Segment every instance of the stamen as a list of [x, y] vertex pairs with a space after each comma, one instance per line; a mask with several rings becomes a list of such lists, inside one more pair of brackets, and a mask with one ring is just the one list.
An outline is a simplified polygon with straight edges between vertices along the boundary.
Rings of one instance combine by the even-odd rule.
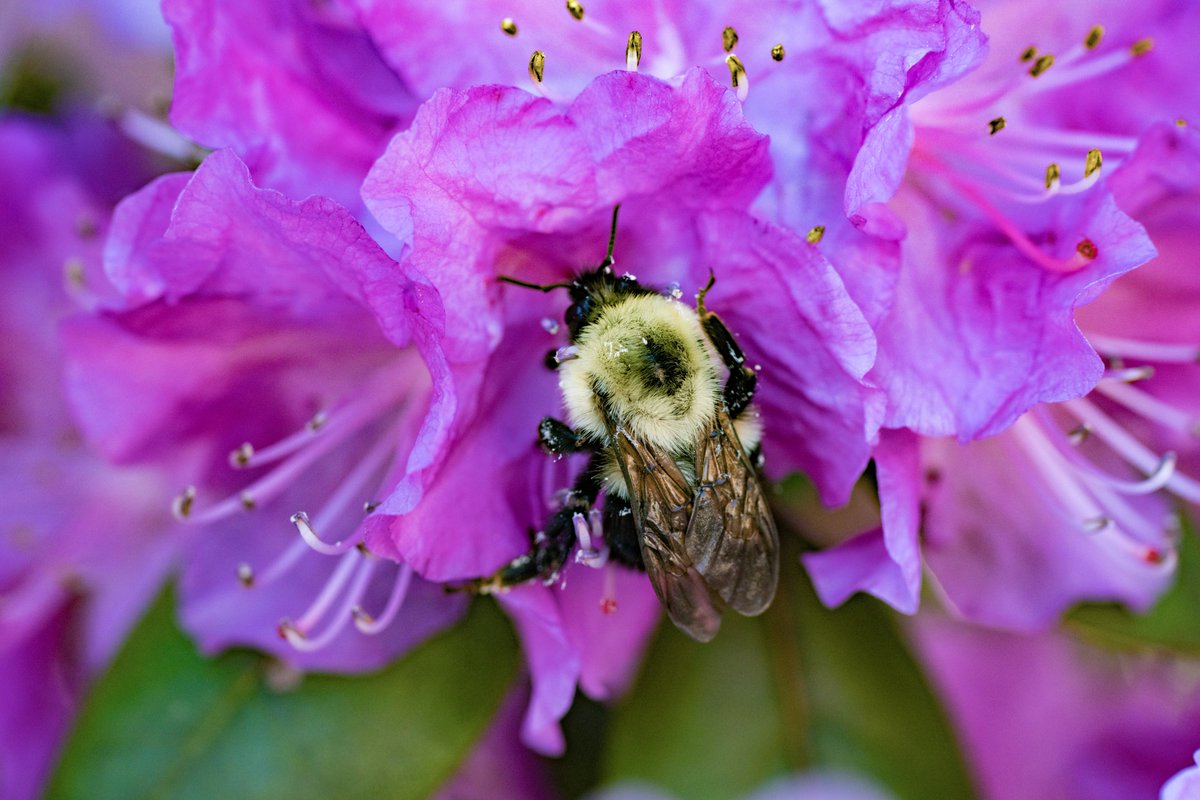
[[771, 48], [771, 58], [777, 62], [781, 62], [785, 56], [785, 51], [783, 43], [778, 43]]
[[532, 54], [528, 66], [528, 72], [536, 87], [540, 87], [544, 78], [545, 53], [539, 50], [535, 50]]
[[1055, 58], [1053, 54], [1045, 54], [1036, 59], [1029, 70], [1029, 74], [1035, 78], [1043, 74], [1053, 65]]
[[501, 30], [506, 34], [510, 36], [515, 37], [519, 31], [514, 19], [505, 17], [501, 22]]
[[736, 91], [736, 94], [739, 100], [744, 102], [748, 94], [748, 77], [743, 64], [736, 55], [730, 54], [725, 59], [731, 74], [732, 86]]
[[826, 230], [824, 225], [818, 225], [809, 230], [805, 237], [806, 241], [810, 244], [818, 244], [822, 239]]
[[726, 26], [722, 33], [722, 40], [723, 48], [726, 53], [731, 53], [737, 44], [739, 39], [737, 32], [732, 26]]
[[1139, 40], [1132, 45], [1130, 49], [1131, 54], [1135, 57], [1139, 57], [1144, 55], [1152, 50], [1154, 45], [1154, 41], [1150, 36]]
[[579, 0], [566, 0], [566, 7], [568, 11], [574, 19], [581, 21], [584, 19], [585, 11]]
[[322, 541], [311, 525], [308, 515], [301, 511], [292, 515], [290, 520], [297, 528], [306, 544], [315, 551], [327, 555], [336, 555], [344, 552], [354, 545], [355, 541], [338, 542], [333, 545], [329, 545]]
[[1061, 173], [1059, 165], [1053, 162], [1047, 166], [1045, 174], [1045, 186], [1048, 191], [1054, 191], [1055, 187], [1060, 184]]
[[246, 442], [229, 453], [229, 465], [235, 469], [241, 469], [246, 467], [249, 463], [254, 454], [254, 449], [250, 442]]
[[385, 607], [378, 617], [372, 618], [364, 612], [361, 618], [356, 617], [355, 624], [360, 632], [367, 635], [375, 635], [385, 630], [393, 621], [403, 604], [413, 576], [413, 569], [407, 564], [402, 564]]
[[1080, 424], [1067, 433], [1068, 442], [1073, 446], [1079, 446], [1089, 438], [1091, 430], [1086, 424]]
[[636, 72], [640, 63], [642, 55], [642, 36], [640, 32], [635, 30], [630, 33], [627, 40], [626, 59], [627, 71]]
[[[1162, 462], [1162, 457], [1158, 456], [1084, 397], [1062, 402], [1063, 406], [1088, 426], [1123, 459], [1144, 473], [1153, 474]], [[1164, 488], [1193, 503], [1200, 503], [1200, 483], [1180, 472], [1173, 472], [1168, 478]]]
[[1002, 116], [993, 119], [988, 122], [989, 130], [989, 135], [994, 135], [1005, 128], [1006, 124], [1006, 119]]
[[616, 612], [618, 608], [618, 603], [615, 597], [615, 573], [614, 568], [611, 564], [606, 567], [603, 579], [603, 595], [600, 601], [599, 607], [602, 614], [606, 615], [610, 615]]
[[1089, 31], [1084, 41], [1084, 46], [1090, 50], [1094, 50], [1100, 43], [1103, 37], [1105, 30], [1103, 26], [1099, 25], [1094, 25]]
[[1091, 148], [1088, 152], [1086, 157], [1084, 175], [1085, 178], [1090, 177], [1101, 169], [1102, 163], [1102, 156], [1101, 151], [1097, 148]]
[[1102, 379], [1096, 387], [1097, 391], [1115, 401], [1148, 420], [1162, 425], [1171, 430], [1191, 436], [1200, 436], [1200, 420], [1180, 409], [1136, 387], [1125, 383]]
[[366, 514], [371, 514], [381, 505], [381, 501], [368, 501], [363, 503], [363, 512]]
[[196, 495], [196, 486], [189, 486], [172, 501], [172, 512], [175, 517], [181, 521], [189, 518], [193, 508]]
[[254, 574], [252, 568], [248, 563], [242, 562], [237, 566], [237, 575], [240, 582], [244, 587], [249, 588], [254, 585]]
[[1096, 349], [1106, 354], [1117, 355], [1125, 358], [1152, 361], [1163, 363], [1193, 363], [1200, 362], [1200, 347], [1195, 345], [1149, 342], [1098, 335], [1089, 335], [1089, 340]]
[[1125, 383], [1132, 383], [1149, 379], [1155, 376], [1155, 369], [1151, 366], [1143, 365], [1137, 367], [1112, 369], [1104, 374], [1104, 378], [1119, 381]]
[[1085, 238], [1077, 244], [1076, 250], [1079, 255], [1088, 260], [1094, 260], [1098, 255], [1098, 248], [1090, 239]]
[[1019, 58], [1021, 62], [1031, 62], [1037, 55], [1037, 48], [1031, 44], [1020, 54]]
[[329, 417], [324, 411], [318, 411], [306, 424], [306, 426], [309, 431], [315, 432], [321, 430], [328, 421]]
[[[355, 618], [354, 609], [358, 607], [376, 565], [372, 560], [363, 563], [342, 605], [335, 614], [332, 622], [316, 637], [308, 638], [307, 631], [311, 630], [312, 625], [306, 625], [302, 621], [289, 629], [284, 629], [285, 636], [293, 647], [304, 652], [313, 652], [328, 646], [345, 628], [346, 624]], [[291, 632], [299, 635], [286, 635]]]
[[364, 561], [357, 552], [348, 552], [342, 556], [338, 564], [318, 595], [313, 602], [296, 623], [296, 627], [303, 632], [310, 631], [325, 615], [350, 578], [355, 570]]
[[270, 563], [266, 569], [262, 571], [261, 577], [256, 577], [255, 585], [260, 587], [269, 585], [292, 569], [301, 558], [312, 551], [302, 539], [297, 539]]
[[1099, 516], [1082, 520], [1083, 529], [1089, 532], [1097, 532], [1108, 529], [1113, 525], [1113, 521], [1108, 516]]

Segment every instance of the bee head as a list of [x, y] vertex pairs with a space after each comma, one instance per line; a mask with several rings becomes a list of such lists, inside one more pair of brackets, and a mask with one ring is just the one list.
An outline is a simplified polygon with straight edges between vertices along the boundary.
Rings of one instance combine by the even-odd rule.
[[640, 285], [634, 276], [627, 274], [619, 276], [614, 274], [609, 264], [603, 263], [595, 269], [576, 278], [569, 286], [572, 303], [565, 312], [564, 319], [569, 330], [572, 343], [577, 341], [580, 333], [590, 322], [594, 321], [601, 307], [619, 299], [633, 295], [654, 294], [654, 292]]

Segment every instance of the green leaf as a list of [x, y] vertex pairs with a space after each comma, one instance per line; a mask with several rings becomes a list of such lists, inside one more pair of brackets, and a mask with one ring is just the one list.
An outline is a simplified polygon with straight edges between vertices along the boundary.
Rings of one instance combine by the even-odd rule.
[[901, 798], [950, 800], [975, 796], [955, 739], [939, 704], [897, 630], [894, 613], [872, 598], [858, 597], [834, 612], [821, 606], [794, 559], [785, 555], [779, 597], [764, 617], [751, 620], [727, 613], [717, 639], [706, 645], [696, 644], [665, 623], [651, 648], [634, 691], [612, 714], [605, 781], [637, 779], [656, 783], [682, 798], [733, 798], [750, 791], [774, 775], [817, 765], [866, 774]]
[[1172, 586], [1148, 613], [1139, 615], [1118, 604], [1087, 604], [1074, 609], [1067, 617], [1067, 626], [1092, 643], [1108, 648], [1142, 650], [1164, 650], [1191, 657], [1200, 657], [1200, 627], [1196, 622], [1200, 617], [1200, 539], [1196, 537], [1194, 525], [1182, 514], [1184, 521], [1176, 576]]
[[464, 622], [421, 646], [379, 674], [362, 677], [307, 675], [298, 689], [281, 693], [271, 689], [265, 679], [270, 662], [254, 652], [232, 652], [207, 661], [174, 624], [172, 597], [165, 593], [147, 614], [109, 670], [95, 686], [69, 742], [48, 794], [49, 798], [286, 798], [296, 800], [354, 795], [384, 798], [424, 798], [447, 779], [488, 725], [516, 674], [518, 655], [511, 629], [492, 603], [476, 602]]

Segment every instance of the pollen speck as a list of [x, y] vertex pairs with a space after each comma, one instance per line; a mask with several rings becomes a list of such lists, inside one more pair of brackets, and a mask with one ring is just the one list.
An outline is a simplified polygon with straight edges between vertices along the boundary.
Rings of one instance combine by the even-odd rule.
[[1084, 178], [1090, 177], [1101, 169], [1102, 163], [1102, 156], [1101, 151], [1097, 148], [1093, 148], [1087, 152], [1085, 163]]
[[1137, 41], [1131, 46], [1130, 51], [1134, 57], [1138, 57], [1144, 55], [1152, 50], [1154, 45], [1153, 38], [1147, 37]]
[[825, 232], [825, 226], [821, 225], [817, 225], [808, 231], [805, 237], [806, 241], [810, 244], [818, 244], [822, 239]]
[[1006, 126], [1006, 122], [1005, 118], [1001, 116], [991, 120], [988, 122], [989, 130], [989, 135], [994, 135], [1004, 128]]
[[782, 61], [785, 56], [784, 44], [780, 43], [773, 46], [771, 50], [772, 59], [778, 62]]
[[1033, 60], [1037, 55], [1037, 48], [1031, 45], [1024, 50], [1019, 57], [1021, 62], [1028, 62]]
[[602, 613], [606, 615], [610, 615], [616, 612], [618, 607], [618, 604], [615, 598], [609, 597], [605, 597], [601, 599], [599, 606]]
[[1046, 54], [1037, 58], [1029, 70], [1031, 76], [1036, 78], [1045, 72], [1053, 65], [1055, 58], [1052, 54]]
[[1098, 255], [1098, 249], [1094, 242], [1086, 237], [1077, 244], [1076, 250], [1080, 255], [1089, 260], [1094, 260]]
[[1084, 41], [1085, 47], [1090, 50], [1096, 48], [1100, 43], [1103, 37], [1105, 30], [1103, 26], [1099, 25], [1094, 25], [1089, 31]]
[[723, 48], [726, 53], [731, 53], [738, 42], [739, 38], [735, 29], [731, 26], [726, 26], [722, 33], [722, 38]]
[[512, 18], [504, 18], [501, 22], [501, 30], [506, 34], [510, 36], [516, 36], [518, 32], [518, 28], [515, 22]]
[[585, 12], [584, 8], [578, 0], [566, 0], [566, 8], [573, 18], [577, 20], [583, 20]]
[[1176, 126], [1183, 128], [1187, 127], [1187, 121], [1183, 118], [1177, 118], [1175, 121]]

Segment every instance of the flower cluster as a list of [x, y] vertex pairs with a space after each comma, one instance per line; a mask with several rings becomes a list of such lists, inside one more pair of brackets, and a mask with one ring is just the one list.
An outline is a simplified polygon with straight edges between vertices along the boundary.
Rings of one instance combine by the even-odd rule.
[[[13, 112], [0, 115], [1, 448], [5, 454], [0, 521], [0, 660], [38, 705], [0, 713], [0, 739], [39, 724], [0, 774], [0, 794], [34, 796], [84, 683], [101, 670], [142, 605], [173, 567], [183, 626], [206, 654], [253, 646], [295, 669], [360, 673], [385, 666], [463, 616], [473, 584], [542, 545], [548, 521], [572, 502], [583, 460], [541, 452], [538, 424], [564, 412], [554, 364], [573, 356], [564, 295], [528, 288], [565, 286], [600, 262], [618, 206], [611, 274], [658, 290], [685, 315], [696, 292], [732, 333], [757, 386], [746, 423], [761, 431], [761, 479], [769, 486], [800, 472], [830, 508], [874, 489], [867, 529], [785, 531], [785, 571], [797, 552], [827, 606], [864, 591], [914, 615], [924, 592], [959, 621], [925, 611], [912, 629], [989, 796], [1127, 796], [1163, 785], [1200, 741], [1182, 741], [1200, 703], [1151, 667], [1137, 686], [1082, 671], [1055, 625], [1077, 603], [1112, 601], [1145, 612], [1173, 583], [1190, 504], [1200, 504], [1200, 286], [1189, 272], [1200, 226], [1200, 136], [1187, 122], [1200, 96], [1187, 62], [1200, 11], [1185, 3], [992, 3], [979, 12], [961, 0], [664, 4], [441, 3], [435, 10], [400, 0], [162, 0], [176, 59], [169, 121], [112, 97], [105, 111], [66, 105], [53, 125]], [[521, 640], [528, 679], [456, 781], [468, 788], [518, 723], [526, 746], [556, 756], [568, 747], [560, 724], [578, 693], [609, 701], [627, 692], [662, 609], [646, 573], [594, 555], [608, 545], [598, 509], [574, 515], [579, 558], [495, 595]], [[1054, 733], [1020, 783], [984, 708], [1001, 672], [976, 669], [986, 637], [1021, 670], [1046, 668], [1040, 684], [1082, 728]], [[1128, 774], [1095, 776], [1103, 754], [1122, 750], [1129, 736], [1078, 707], [1097, 695], [1172, 742]], [[830, 776], [845, 797], [876, 797], [877, 788]], [[71, 625], [86, 626], [82, 653], [66, 647]], [[1185, 770], [1162, 791], [1175, 797], [1195, 775]], [[1041, 763], [1069, 750], [1079, 763]]]

